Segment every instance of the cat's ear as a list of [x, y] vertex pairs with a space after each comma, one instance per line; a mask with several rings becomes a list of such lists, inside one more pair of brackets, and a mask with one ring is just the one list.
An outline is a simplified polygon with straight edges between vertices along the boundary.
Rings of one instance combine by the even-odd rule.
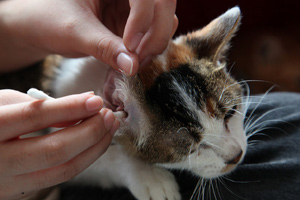
[[237, 30], [240, 23], [240, 11], [239, 7], [234, 7], [208, 24], [207, 26], [200, 30], [187, 34], [185, 38], [185, 42], [189, 45], [199, 58], [203, 58], [205, 57], [210, 59], [214, 62], [221, 61], [228, 48], [230, 39], [234, 36], [234, 34]]

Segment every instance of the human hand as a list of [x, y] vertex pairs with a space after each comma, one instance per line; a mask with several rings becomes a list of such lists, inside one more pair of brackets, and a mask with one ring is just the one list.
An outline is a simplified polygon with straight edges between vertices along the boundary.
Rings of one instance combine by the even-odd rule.
[[[101, 109], [103, 104], [101, 98], [90, 93], [69, 96], [52, 100], [36, 100], [23, 93], [11, 90], [0, 90], [0, 164], [0, 200], [13, 199], [20, 199], [29, 195], [35, 191], [61, 183], [70, 179], [85, 169], [104, 153], [110, 144], [113, 134], [119, 126], [119, 123], [108, 109]], [[82, 119], [82, 122], [47, 135], [23, 139], [19, 139], [19, 136], [57, 124], [63, 125], [62, 122], [77, 122]]]
[[[23, 59], [33, 60], [32, 56], [37, 56], [42, 57], [51, 53], [54, 53], [69, 57], [78, 57], [91, 55], [103, 61], [111, 66], [115, 69], [120, 69], [129, 75], [133, 75], [137, 73], [139, 67], [139, 63], [145, 63], [154, 56], [163, 52], [174, 33], [178, 25], [178, 21], [175, 15], [176, 4], [176, 0], [130, 0], [126, 1], [122, 0], [92, 0], [88, 1], [76, 0], [26, 0], [11, 0], [2, 2], [1, 3], [6, 6], [2, 13], [6, 13], [5, 21], [7, 34], [14, 40], [5, 43], [12, 45], [18, 44], [22, 50], [22, 55], [27, 52], [29, 53]], [[28, 51], [23, 52], [26, 45], [31, 49]], [[22, 60], [20, 54], [15, 62]], [[16, 55], [16, 48], [14, 48], [14, 55]], [[7, 45], [6, 50], [10, 47]], [[23, 44], [25, 40], [27, 44]]]

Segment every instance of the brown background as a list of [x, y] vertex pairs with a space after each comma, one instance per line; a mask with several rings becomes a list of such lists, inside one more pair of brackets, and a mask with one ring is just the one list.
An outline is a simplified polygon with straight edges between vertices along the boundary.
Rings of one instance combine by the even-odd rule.
[[179, 26], [176, 35], [182, 34], [202, 27], [221, 14], [230, 8], [237, 5], [241, 8], [242, 16], [242, 23], [236, 36], [232, 41], [232, 47], [228, 56], [228, 67], [232, 67], [232, 74], [239, 80], [259, 80], [254, 82], [249, 82], [251, 93], [264, 93], [275, 84], [275, 88], [271, 91], [296, 91], [300, 92], [300, 1], [292, 0], [279, 1], [269, 0], [257, 0], [249, 1], [243, 0], [239, 1], [229, 0], [220, 1], [214, 0], [178, 0], [176, 13], [179, 19]]

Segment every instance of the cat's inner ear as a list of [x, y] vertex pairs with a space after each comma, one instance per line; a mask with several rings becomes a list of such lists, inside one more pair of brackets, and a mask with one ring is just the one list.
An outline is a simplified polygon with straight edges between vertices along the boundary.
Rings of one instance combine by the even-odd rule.
[[222, 15], [215, 19], [203, 28], [197, 31], [187, 34], [185, 38], [185, 42], [189, 45], [198, 57], [199, 59], [204, 58], [208, 58], [214, 62], [221, 61], [228, 48], [230, 39], [234, 36], [234, 34], [237, 30], [240, 23], [240, 11], [239, 7], [234, 7]]

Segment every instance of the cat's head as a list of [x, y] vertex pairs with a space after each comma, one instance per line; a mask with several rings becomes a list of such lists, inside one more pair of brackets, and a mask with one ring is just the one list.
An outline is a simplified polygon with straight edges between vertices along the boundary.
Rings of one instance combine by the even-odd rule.
[[226, 71], [225, 54], [230, 41], [240, 22], [240, 8], [235, 7], [214, 20], [208, 25], [202, 29], [179, 37], [170, 43], [168, 49], [149, 64], [141, 69], [136, 77], [128, 77], [112, 72], [108, 81], [112, 85], [113, 93], [106, 97], [111, 101], [110, 109], [119, 110], [125, 110], [126, 116], [121, 119], [122, 123], [120, 130], [116, 134], [116, 140], [123, 144], [131, 154], [150, 163], [156, 163], [173, 168], [187, 169], [202, 177], [213, 178], [227, 173], [234, 169], [244, 156], [246, 149], [246, 138], [243, 127], [242, 88]]

